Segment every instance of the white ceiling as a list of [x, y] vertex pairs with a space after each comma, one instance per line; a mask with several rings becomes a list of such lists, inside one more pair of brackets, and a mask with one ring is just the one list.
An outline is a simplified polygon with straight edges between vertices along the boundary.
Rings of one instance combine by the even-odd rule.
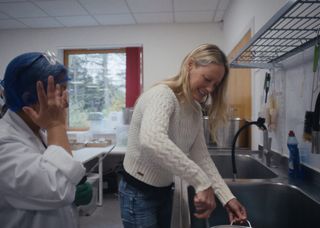
[[0, 0], [0, 29], [38, 28], [74, 27], [85, 26], [114, 25], [131, 25], [157, 23], [188, 23], [211, 22], [218, 22], [222, 21], [225, 12], [231, 0]]

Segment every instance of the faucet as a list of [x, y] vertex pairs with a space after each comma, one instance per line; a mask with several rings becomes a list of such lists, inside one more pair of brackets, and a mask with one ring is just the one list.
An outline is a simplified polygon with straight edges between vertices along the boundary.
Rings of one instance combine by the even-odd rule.
[[268, 167], [271, 167], [271, 161], [272, 153], [270, 152], [271, 148], [271, 138], [268, 137], [268, 131], [266, 127], [264, 126], [259, 128], [263, 130], [263, 146], [262, 159], [265, 158], [265, 162]]
[[232, 143], [231, 157], [232, 159], [233, 179], [233, 181], [235, 181], [237, 172], [236, 166], [235, 155], [235, 147], [237, 139], [241, 132], [243, 130], [251, 125], [255, 125], [261, 129], [263, 130], [263, 153], [266, 157], [266, 162], [268, 166], [270, 166], [271, 160], [271, 155], [269, 152], [270, 148], [269, 143], [268, 132], [266, 127], [264, 123], [265, 123], [265, 119], [260, 117], [257, 120], [257, 121], [248, 122], [241, 127], [237, 132], [234, 137]]

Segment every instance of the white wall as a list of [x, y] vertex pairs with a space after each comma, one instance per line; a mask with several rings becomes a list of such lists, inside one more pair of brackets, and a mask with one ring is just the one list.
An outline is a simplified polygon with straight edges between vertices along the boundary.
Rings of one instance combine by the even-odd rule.
[[24, 30], [0, 30], [0, 50], [1, 55], [0, 62], [0, 78], [2, 78], [6, 66], [13, 57], [24, 52], [33, 51], [42, 51], [49, 49], [54, 51], [65, 48], [83, 48], [125, 46], [142, 45], [144, 53], [144, 88], [148, 88], [158, 81], [172, 76], [177, 73], [181, 62], [185, 55], [199, 44], [206, 43], [214, 43], [223, 47], [223, 35], [219, 24], [206, 23], [200, 24], [159, 25], [129, 26], [100, 27], [82, 28], [75, 28]]
[[225, 38], [225, 49], [228, 54], [233, 48], [240, 40], [245, 33], [251, 28], [253, 33], [257, 32], [283, 5], [288, 1], [285, 0], [233, 0], [231, 2], [230, 9], [226, 13], [225, 17], [223, 30]]
[[[305, 111], [314, 111], [315, 103], [320, 90], [320, 84], [318, 84], [318, 88], [312, 93], [312, 88], [314, 73], [312, 72], [313, 64], [313, 47], [312, 47], [297, 55], [283, 62], [284, 66], [284, 70], [283, 70], [286, 83], [285, 98], [286, 96], [286, 110], [285, 108], [286, 120], [285, 125], [286, 133], [290, 130], [294, 130], [300, 143], [300, 152], [302, 155], [302, 161], [311, 167], [320, 171], [320, 154], [311, 154], [311, 143], [303, 140]], [[319, 70], [316, 74], [318, 79], [314, 82], [319, 82], [320, 79]], [[311, 105], [311, 98], [312, 94], [313, 94], [313, 101]]]
[[[287, 157], [288, 153], [286, 142], [287, 135], [289, 130], [294, 130], [300, 144], [300, 151], [302, 154], [302, 162], [308, 166], [320, 171], [320, 155], [311, 154], [311, 143], [303, 141], [303, 128], [305, 111], [314, 109], [314, 103], [310, 109], [311, 95], [311, 89], [313, 76], [312, 69], [312, 63], [313, 47], [282, 62], [284, 68], [280, 69], [271, 69], [272, 80], [270, 93], [275, 95], [278, 110], [277, 125], [275, 129], [269, 132], [272, 138], [272, 149]], [[233, 0], [230, 8], [227, 13], [223, 29], [225, 37], [225, 49], [227, 53], [239, 42], [242, 36], [251, 28], [254, 34], [288, 1], [285, 0]], [[262, 110], [264, 95], [263, 86], [265, 74], [269, 69], [256, 69], [252, 71], [252, 91], [253, 97], [252, 101], [253, 119], [258, 118], [258, 113]], [[257, 149], [258, 144], [262, 144], [262, 135], [260, 131], [253, 127], [252, 130], [252, 137], [253, 149]]]

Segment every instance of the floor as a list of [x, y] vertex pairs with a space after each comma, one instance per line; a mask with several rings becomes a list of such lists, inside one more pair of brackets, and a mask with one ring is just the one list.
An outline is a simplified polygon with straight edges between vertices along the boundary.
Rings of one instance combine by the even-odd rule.
[[104, 195], [103, 206], [101, 207], [97, 207], [95, 211], [89, 216], [80, 216], [80, 228], [123, 228], [121, 221], [120, 214], [120, 209], [119, 204], [118, 197], [116, 193], [105, 193]]

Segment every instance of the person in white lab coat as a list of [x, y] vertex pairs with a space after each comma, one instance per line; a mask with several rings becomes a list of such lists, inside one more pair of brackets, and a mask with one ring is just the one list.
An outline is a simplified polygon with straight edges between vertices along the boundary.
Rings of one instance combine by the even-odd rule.
[[0, 121], [0, 228], [71, 228], [78, 227], [76, 208], [74, 202], [76, 194], [77, 185], [85, 174], [85, 169], [80, 162], [73, 160], [65, 128], [67, 100], [67, 94], [65, 90], [65, 86], [68, 79], [66, 68], [48, 53], [33, 52], [20, 55], [13, 59], [8, 65], [3, 79], [1, 83], [4, 89], [5, 105], [8, 109]]

